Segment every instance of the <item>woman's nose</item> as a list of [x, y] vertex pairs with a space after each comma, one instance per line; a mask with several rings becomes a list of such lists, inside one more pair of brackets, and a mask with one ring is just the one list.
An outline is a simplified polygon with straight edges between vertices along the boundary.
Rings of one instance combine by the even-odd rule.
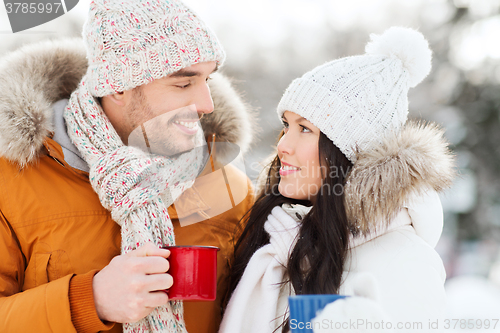
[[285, 155], [285, 154], [289, 155], [293, 155], [294, 151], [293, 144], [293, 138], [291, 138], [291, 136], [286, 133], [281, 137], [281, 138], [277, 146], [278, 152], [281, 155]]

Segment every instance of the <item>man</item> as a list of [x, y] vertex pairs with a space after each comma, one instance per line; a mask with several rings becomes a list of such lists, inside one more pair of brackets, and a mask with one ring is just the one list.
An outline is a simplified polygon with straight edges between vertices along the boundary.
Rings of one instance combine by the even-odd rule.
[[[226, 79], [214, 72], [223, 61], [224, 55], [216, 38], [197, 16], [178, 1], [99, 1], [92, 2], [84, 33], [88, 63], [80, 40], [53, 42], [31, 45], [0, 59], [0, 223], [0, 332], [75, 332], [122, 331], [122, 323], [144, 323], [138, 328], [162, 331], [144, 319], [150, 317], [169, 326], [169, 331], [216, 332], [220, 321], [220, 302], [224, 292], [234, 233], [238, 222], [252, 204], [252, 193], [248, 179], [234, 168], [223, 168], [236, 200], [231, 210], [214, 216], [221, 189], [199, 181], [185, 191], [173, 207], [168, 207], [177, 245], [214, 245], [221, 248], [218, 257], [218, 294], [216, 302], [184, 303], [185, 329], [180, 309], [176, 303], [170, 304], [163, 290], [175, 283], [168, 274], [168, 251], [160, 249], [154, 239], [131, 244], [123, 235], [134, 235], [128, 228], [135, 227], [128, 215], [119, 210], [128, 201], [120, 200], [105, 207], [107, 196], [98, 186], [109, 179], [111, 184], [120, 176], [119, 172], [108, 172], [99, 184], [91, 183], [101, 176], [99, 166], [115, 163], [116, 170], [127, 166], [126, 156], [112, 160], [119, 153], [139, 154], [138, 161], [149, 161], [147, 156], [125, 146], [134, 130], [152, 119], [187, 108], [201, 117], [205, 135], [240, 145], [243, 150], [251, 139], [245, 107]], [[194, 128], [193, 119], [174, 118], [168, 125], [188, 133]], [[190, 135], [180, 135], [176, 145], [180, 151], [189, 148]], [[181, 227], [182, 218], [204, 217], [202, 222]], [[216, 113], [206, 81], [211, 77]], [[167, 240], [172, 237], [167, 227], [160, 236]], [[135, 324], [126, 324], [123, 329], [137, 332]], [[112, 193], [115, 200], [124, 185]], [[129, 190], [121, 198], [130, 199]], [[161, 205], [162, 200], [154, 198], [156, 204]], [[120, 255], [120, 246], [127, 252]]]

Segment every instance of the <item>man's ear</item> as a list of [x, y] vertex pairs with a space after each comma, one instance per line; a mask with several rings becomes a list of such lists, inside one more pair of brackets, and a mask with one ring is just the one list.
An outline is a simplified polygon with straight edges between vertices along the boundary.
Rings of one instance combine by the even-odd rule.
[[117, 106], [122, 107], [126, 105], [128, 101], [128, 92], [126, 91], [124, 92], [119, 92], [114, 94], [108, 95], [103, 97], [103, 99], [107, 99], [107, 102], [111, 104], [115, 104], [115, 106]]

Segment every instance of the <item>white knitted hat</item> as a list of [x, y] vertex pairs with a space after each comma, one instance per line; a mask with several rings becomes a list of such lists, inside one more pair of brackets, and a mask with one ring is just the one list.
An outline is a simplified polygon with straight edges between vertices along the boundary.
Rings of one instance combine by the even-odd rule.
[[92, 94], [97, 97], [101, 97], [133, 88], [166, 76], [181, 69], [201, 62], [216, 61], [218, 65], [222, 65], [225, 54], [216, 36], [195, 13], [179, 0], [93, 0], [90, 5], [89, 15], [83, 30], [83, 35], [86, 46], [89, 65], [87, 72], [87, 83]]
[[291, 83], [280, 102], [277, 110], [280, 118], [286, 110], [297, 113], [318, 127], [345, 155], [352, 163], [356, 162], [356, 152], [368, 149], [374, 144], [381, 142], [388, 131], [398, 131], [407, 120], [408, 110], [408, 99], [407, 94], [410, 87], [414, 87], [424, 79], [430, 71], [432, 54], [427, 41], [421, 33], [408, 28], [392, 27], [379, 36], [371, 34], [371, 41], [365, 47], [366, 54], [338, 59], [317, 67]]

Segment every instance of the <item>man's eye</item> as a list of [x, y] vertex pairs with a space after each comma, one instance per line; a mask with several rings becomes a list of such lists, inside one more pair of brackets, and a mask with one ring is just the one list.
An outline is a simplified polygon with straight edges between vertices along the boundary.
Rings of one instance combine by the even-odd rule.
[[212, 76], [211, 78], [210, 76], [206, 78], [206, 82], [210, 81], [211, 79], [212, 81]]
[[178, 85], [176, 86], [182, 89], [189, 87], [191, 84], [189, 83], [181, 85]]

